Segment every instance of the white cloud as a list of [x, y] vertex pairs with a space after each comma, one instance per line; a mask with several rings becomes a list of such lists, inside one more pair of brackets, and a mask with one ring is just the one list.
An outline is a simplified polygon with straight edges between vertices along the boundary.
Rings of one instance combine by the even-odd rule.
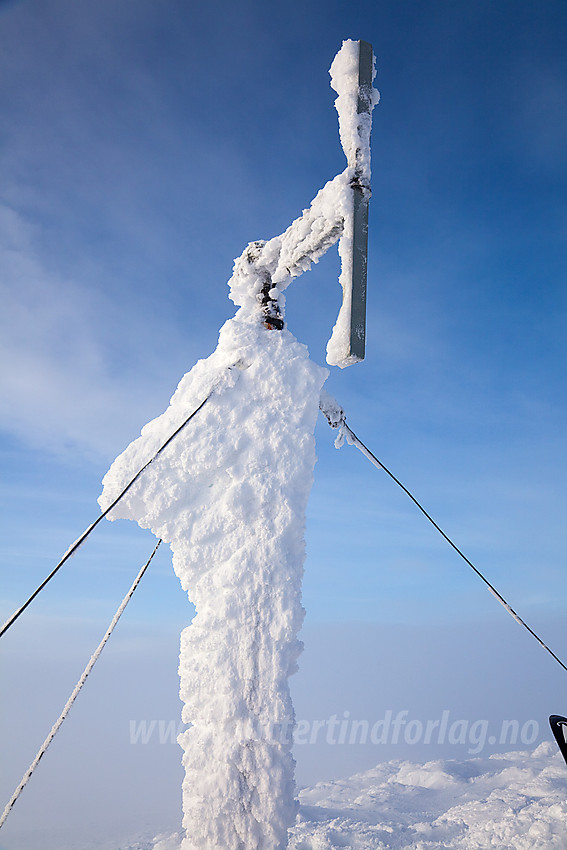
[[[153, 414], [161, 410], [152, 403], [158, 395], [158, 405], [165, 401], [161, 384], [167, 371], [167, 353], [146, 343], [153, 334], [167, 337], [170, 351], [174, 353], [179, 342], [174, 329], [160, 327], [159, 319], [150, 329], [148, 316], [136, 315], [135, 305], [115, 304], [109, 296], [86, 286], [84, 281], [71, 282], [44, 264], [36, 247], [39, 230], [12, 209], [2, 205], [0, 209], [0, 294], [2, 307], [0, 317], [0, 427], [32, 445], [57, 449], [71, 445], [86, 451], [105, 454], [120, 446], [120, 440], [129, 438]], [[173, 373], [171, 382], [182, 375]]]

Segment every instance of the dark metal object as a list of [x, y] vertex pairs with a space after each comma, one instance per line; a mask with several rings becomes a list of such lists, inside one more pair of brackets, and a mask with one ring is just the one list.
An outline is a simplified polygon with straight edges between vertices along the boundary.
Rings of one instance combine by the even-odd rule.
[[549, 720], [550, 726], [561, 753], [567, 764], [567, 718], [559, 715], [550, 715]]
[[[357, 159], [353, 184], [353, 243], [350, 328], [350, 356], [357, 360], [364, 360], [365, 354], [367, 267], [368, 231], [368, 206], [371, 192], [369, 175], [365, 174], [357, 153]], [[359, 72], [357, 113], [370, 115], [372, 110], [372, 94], [373, 50], [371, 44], [359, 40]]]
[[260, 284], [260, 289], [256, 296], [258, 303], [262, 306], [263, 324], [268, 330], [281, 330], [285, 327], [285, 323], [280, 308], [277, 298], [273, 298], [270, 294], [273, 288], [272, 278], [269, 271], [266, 267], [259, 264], [263, 248], [266, 244], [265, 240], [256, 240], [248, 245], [246, 252], [246, 258], [249, 264], [254, 267], [256, 273]]
[[282, 330], [285, 326], [284, 322], [277, 299], [271, 298], [270, 293], [273, 286], [270, 274], [266, 269], [261, 269], [263, 280], [260, 296], [264, 317], [264, 326], [270, 330]]
[[367, 278], [368, 222], [368, 192], [356, 185], [353, 188], [354, 220], [353, 229], [351, 309], [350, 326], [350, 355], [361, 361], [365, 356], [366, 304]]

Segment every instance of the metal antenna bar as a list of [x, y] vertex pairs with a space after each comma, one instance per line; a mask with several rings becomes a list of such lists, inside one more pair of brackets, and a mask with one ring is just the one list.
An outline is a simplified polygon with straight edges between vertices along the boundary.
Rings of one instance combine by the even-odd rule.
[[[366, 308], [368, 232], [368, 208], [370, 193], [369, 175], [363, 174], [362, 167], [357, 164], [355, 181], [353, 185], [353, 202], [354, 206], [351, 305], [350, 340], [350, 355], [357, 360], [363, 360], [365, 356]], [[357, 114], [371, 114], [372, 106], [372, 96], [373, 52], [372, 45], [364, 41], [359, 41], [359, 73]]]

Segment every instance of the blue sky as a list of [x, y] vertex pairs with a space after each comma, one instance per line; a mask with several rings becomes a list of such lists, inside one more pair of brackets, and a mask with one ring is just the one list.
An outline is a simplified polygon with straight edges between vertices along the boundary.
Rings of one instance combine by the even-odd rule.
[[[353, 369], [332, 371], [326, 386], [344, 404], [351, 427], [416, 494], [445, 529], [560, 655], [567, 656], [562, 621], [565, 608], [566, 286], [567, 5], [561, 1], [412, 2], [192, 3], [170, 0], [98, 0], [94, 3], [21, 1], [0, 3], [1, 194], [0, 199], [1, 374], [0, 407], [2, 610], [7, 617], [95, 516], [103, 472], [145, 422], [162, 412], [181, 375], [215, 348], [219, 326], [234, 312], [225, 288], [235, 258], [249, 241], [280, 233], [344, 165], [327, 69], [344, 38], [364, 38], [375, 45], [381, 101], [373, 114], [373, 195], [370, 214], [367, 361]], [[318, 463], [308, 518], [305, 605], [307, 610], [304, 667], [294, 681], [298, 714], [323, 717], [345, 710], [381, 713], [401, 701], [414, 711], [473, 710], [489, 716], [537, 716], [566, 711], [563, 673], [529, 641], [396, 488], [348, 446], [337, 452], [324, 422], [317, 427]], [[6, 798], [32, 758], [151, 545], [150, 537], [125, 522], [102, 528], [4, 639], [8, 764]], [[73, 731], [47, 757], [13, 815], [12, 846], [16, 848], [31, 812], [55, 834], [57, 813], [76, 786], [71, 769], [79, 740], [85, 748], [82, 771], [99, 777], [105, 744], [116, 752], [128, 718], [176, 716], [176, 638], [191, 612], [162, 551], [107, 651], [107, 673], [88, 683]], [[296, 281], [287, 293], [287, 324], [319, 363], [340, 302], [337, 252], [330, 252], [314, 271]], [[298, 775], [308, 781], [371, 765], [377, 754], [328, 753], [298, 753]], [[135, 785], [144, 769], [141, 751], [124, 746], [117, 785]], [[163, 788], [177, 787], [179, 752], [153, 754]], [[123, 823], [136, 820], [131, 798], [143, 800], [149, 779], [124, 804]], [[118, 709], [115, 683], [127, 680], [132, 701]], [[163, 790], [165, 820], [180, 804]], [[106, 697], [115, 707], [96, 735]], [[117, 788], [93, 791], [116, 799]], [[56, 799], [45, 804], [45, 782]], [[465, 657], [467, 676], [455, 675]], [[80, 732], [81, 710], [90, 733]]]

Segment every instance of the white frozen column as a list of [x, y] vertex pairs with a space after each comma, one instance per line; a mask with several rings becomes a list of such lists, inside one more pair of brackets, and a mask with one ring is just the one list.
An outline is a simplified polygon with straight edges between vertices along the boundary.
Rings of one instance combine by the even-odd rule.
[[207, 364], [212, 375], [222, 361], [240, 363], [195, 419], [149, 469], [111, 515], [134, 519], [171, 544], [174, 568], [198, 613], [182, 634], [180, 664], [183, 719], [193, 726], [180, 736], [186, 775], [183, 787], [184, 849], [277, 850], [287, 845], [287, 829], [295, 819], [294, 766], [290, 748], [294, 717], [288, 683], [301, 647], [296, 637], [304, 617], [300, 598], [304, 556], [305, 511], [315, 463], [314, 430], [320, 391], [327, 372], [309, 360], [307, 350], [286, 331], [270, 331], [257, 324], [241, 326], [233, 319], [223, 329], [217, 352], [183, 379], [168, 411], [145, 428], [145, 434], [127, 449], [106, 475], [102, 504], [108, 502], [160, 432], [171, 432], [172, 422], [189, 412]]
[[208, 402], [140, 477], [108, 517], [132, 519], [171, 545], [174, 569], [198, 613], [182, 634], [179, 670], [184, 721], [193, 725], [178, 738], [184, 751], [183, 803], [185, 836], [182, 850], [285, 850], [288, 828], [295, 820], [294, 763], [291, 752], [294, 715], [288, 684], [301, 648], [297, 636], [304, 614], [301, 604], [306, 504], [312, 483], [315, 460], [314, 431], [321, 389], [328, 373], [310, 360], [307, 350], [284, 326], [284, 289], [340, 238], [352, 213], [352, 182], [356, 166], [350, 166], [319, 191], [309, 208], [280, 235], [268, 241], [251, 242], [235, 262], [230, 284], [230, 297], [241, 309], [221, 328], [217, 350], [183, 377], [165, 413], [145, 426], [140, 437], [117, 458], [105, 477], [100, 506], [106, 508], [163, 443], [209, 395]]

